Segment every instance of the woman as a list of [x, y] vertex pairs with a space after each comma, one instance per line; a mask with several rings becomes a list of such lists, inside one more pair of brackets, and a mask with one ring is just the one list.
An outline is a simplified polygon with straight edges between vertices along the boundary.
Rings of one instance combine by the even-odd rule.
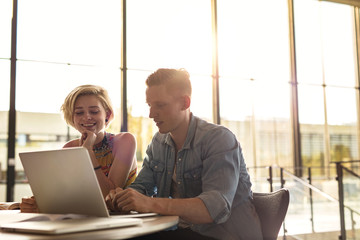
[[[131, 133], [123, 132], [115, 135], [107, 132], [105, 130], [114, 118], [114, 113], [110, 99], [106, 90], [100, 86], [90, 85], [83, 85], [76, 88], [66, 97], [61, 109], [66, 122], [80, 132], [81, 137], [68, 142], [63, 146], [64, 148], [81, 146], [87, 148], [100, 186], [104, 197], [109, 193], [109, 191], [118, 187], [124, 188], [130, 184], [135, 180], [137, 173], [137, 164], [135, 156], [136, 148], [136, 142], [135, 138]], [[39, 212], [34, 197], [30, 198], [23, 198], [20, 206], [21, 212]]]

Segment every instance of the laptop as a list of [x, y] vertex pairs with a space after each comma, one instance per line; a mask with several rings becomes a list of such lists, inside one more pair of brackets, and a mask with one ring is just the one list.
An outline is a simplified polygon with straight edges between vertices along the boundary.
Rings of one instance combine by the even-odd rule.
[[[128, 219], [131, 217], [129, 224], [141, 224], [141, 218], [136, 223], [133, 218], [152, 216], [157, 215], [156, 213], [134, 213], [110, 216], [104, 199], [87, 149], [82, 147], [75, 147], [73, 148], [66, 148], [53, 150], [26, 152], [19, 153], [20, 158], [31, 189], [36, 199], [40, 213], [61, 214], [79, 214], [94, 217], [109, 218], [108, 221], [115, 222], [110, 218], [121, 218]], [[10, 230], [10, 225], [1, 225], [2, 229], [7, 228]], [[44, 222], [32, 222], [36, 225], [42, 226]], [[55, 225], [59, 226], [58, 221], [52, 221]], [[121, 220], [123, 225], [126, 225], [125, 220]], [[72, 220], [80, 222], [85, 219]], [[58, 233], [53, 230], [47, 232]], [[19, 225], [19, 223], [13, 223], [12, 225]], [[22, 225], [30, 224], [24, 222]], [[53, 225], [49, 221], [48, 225]]]
[[[26, 152], [18, 153], [32, 191], [36, 199], [40, 213], [65, 214], [79, 214], [100, 217], [109, 217], [110, 215], [104, 199], [87, 149], [82, 147], [76, 147], [72, 148], [66, 148], [51, 150]], [[141, 217], [158, 215], [155, 213], [140, 213], [132, 212], [128, 214], [110, 213], [120, 217]]]
[[72, 233], [108, 229], [112, 228], [127, 227], [142, 224], [143, 221], [139, 218], [115, 218], [91, 217], [89, 218], [81, 218], [61, 220], [49, 221], [24, 221], [5, 224], [1, 224], [0, 229], [1, 231], [10, 232], [27, 233], [48, 234], [52, 235]]

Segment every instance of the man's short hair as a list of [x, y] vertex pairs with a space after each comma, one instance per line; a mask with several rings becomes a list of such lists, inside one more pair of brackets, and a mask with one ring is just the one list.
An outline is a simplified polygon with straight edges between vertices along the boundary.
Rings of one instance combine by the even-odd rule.
[[172, 89], [180, 90], [181, 92], [182, 93], [191, 96], [192, 92], [190, 77], [189, 73], [184, 69], [177, 69], [161, 68], [156, 71], [147, 77], [146, 83], [147, 87], [148, 87], [165, 84], [167, 88]]

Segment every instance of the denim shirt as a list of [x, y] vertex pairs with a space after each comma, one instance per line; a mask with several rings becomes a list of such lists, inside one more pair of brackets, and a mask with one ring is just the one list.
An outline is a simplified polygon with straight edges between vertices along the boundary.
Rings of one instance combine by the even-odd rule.
[[210, 230], [211, 236], [225, 239], [223, 234], [229, 235], [229, 239], [239, 239], [236, 232], [240, 228], [232, 226], [237, 223], [231, 221], [238, 221], [237, 217], [229, 219], [231, 215], [242, 214], [241, 212], [235, 214], [236, 207], [246, 202], [249, 202], [252, 197], [250, 178], [247, 171], [240, 145], [232, 132], [223, 126], [212, 124], [192, 115], [186, 139], [182, 149], [178, 150], [176, 162], [175, 159], [175, 147], [170, 134], [160, 134], [158, 131], [153, 138], [147, 149], [142, 169], [137, 177], [130, 187], [146, 195], [164, 198], [169, 198], [171, 193], [171, 187], [173, 172], [176, 163], [176, 181], [180, 198], [200, 198], [204, 203], [213, 219], [213, 223], [209, 224], [190, 225], [193, 230], [205, 235]]

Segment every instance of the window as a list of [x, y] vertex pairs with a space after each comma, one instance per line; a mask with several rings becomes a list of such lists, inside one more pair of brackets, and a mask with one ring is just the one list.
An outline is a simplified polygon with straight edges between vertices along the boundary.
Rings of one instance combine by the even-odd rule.
[[228, 1], [218, 1], [219, 64], [220, 80], [220, 107], [221, 123], [229, 127], [237, 136], [243, 148], [245, 158], [248, 166], [262, 166], [274, 164], [292, 167], [291, 146], [291, 140], [289, 92], [289, 51], [287, 1], [268, 1], [264, 0], [246, 1], [226, 0]]
[[[121, 10], [120, 0], [94, 1], [83, 0], [77, 1], [64, 0], [59, 1], [33, 0], [18, 0], [18, 37], [16, 93], [17, 127], [16, 157], [18, 152], [25, 151], [57, 148], [61, 148], [65, 142], [78, 136], [78, 131], [67, 126], [60, 113], [60, 108], [67, 94], [78, 85], [87, 84], [101, 85], [107, 89], [114, 105], [115, 111], [115, 120], [110, 127], [109, 132], [120, 132], [120, 99], [121, 94], [120, 81], [120, 62]], [[17, 184], [15, 188], [15, 200], [19, 201], [22, 196], [31, 194], [27, 184]], [[17, 179], [21, 180], [25, 177], [22, 171], [22, 165], [17, 157], [16, 160]]]
[[127, 92], [127, 102], [129, 118], [129, 131], [135, 133], [138, 140], [138, 160], [142, 162], [146, 148], [157, 129], [148, 115], [148, 108], [145, 102], [145, 81], [147, 76], [159, 68], [185, 68], [190, 74], [193, 90], [191, 109], [194, 114], [212, 121], [212, 89], [211, 66], [212, 62], [211, 51], [211, 6], [209, 0], [194, 1], [190, 0], [179, 0], [175, 1], [159, 0], [150, 1], [146, 0], [133, 0], [127, 2], [127, 53], [128, 59]]
[[296, 38], [297, 68], [299, 87], [299, 113], [302, 144], [302, 157], [304, 166], [332, 167], [331, 162], [355, 159], [359, 158], [358, 147], [358, 141], [356, 131], [357, 126], [356, 85], [355, 49], [354, 20], [353, 7], [340, 4], [307, 0], [295, 1], [295, 24]]

